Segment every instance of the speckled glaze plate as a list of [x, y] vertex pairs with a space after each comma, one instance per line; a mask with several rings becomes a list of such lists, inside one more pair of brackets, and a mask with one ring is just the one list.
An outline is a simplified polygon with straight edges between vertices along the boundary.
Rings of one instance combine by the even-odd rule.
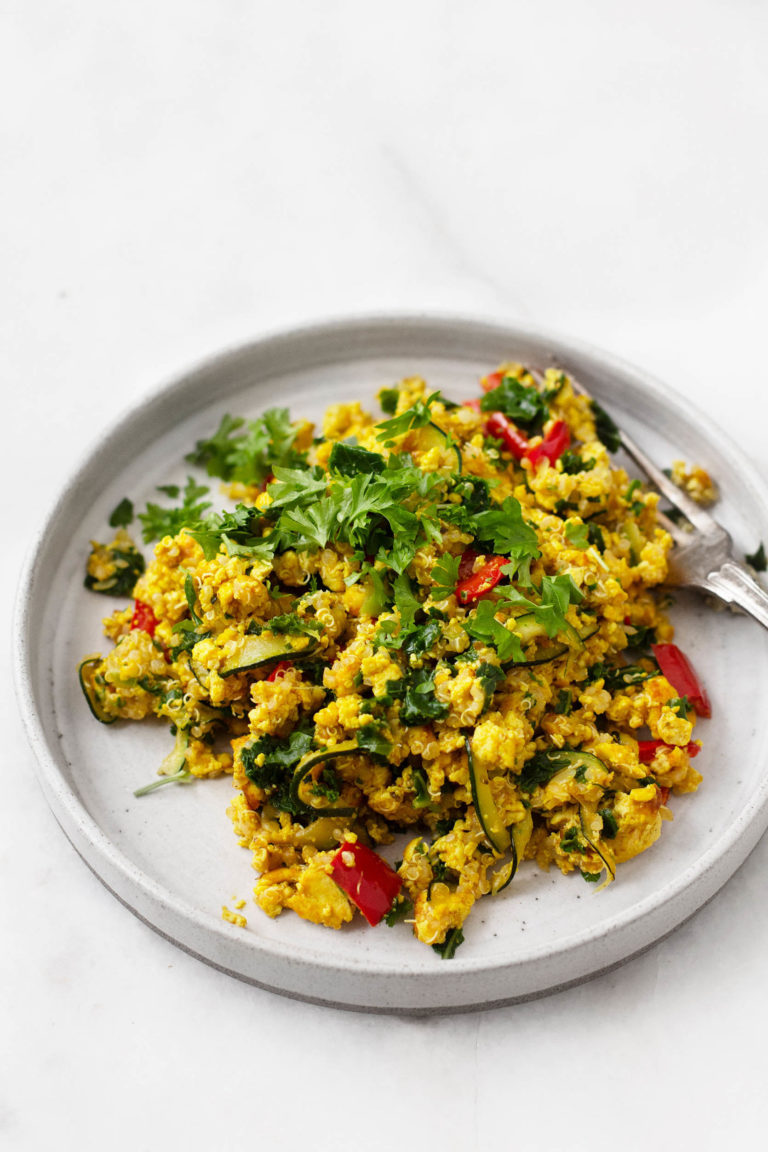
[[[109, 512], [126, 493], [141, 507], [159, 485], [184, 479], [183, 454], [227, 412], [253, 417], [274, 403], [289, 404], [295, 417], [318, 418], [329, 403], [357, 399], [370, 403], [379, 388], [416, 373], [457, 400], [474, 393], [479, 376], [504, 358], [545, 366], [556, 362], [574, 373], [662, 466], [679, 457], [702, 463], [720, 483], [722, 498], [717, 511], [742, 552], [768, 536], [768, 501], [761, 480], [715, 427], [648, 375], [592, 348], [533, 329], [457, 317], [387, 316], [331, 322], [270, 336], [207, 361], [165, 385], [108, 431], [61, 490], [29, 558], [17, 603], [15, 641], [18, 694], [44, 791], [61, 826], [79, 853], [115, 895], [147, 923], [188, 951], [242, 979], [293, 996], [349, 1008], [396, 1012], [455, 1010], [525, 999], [584, 979], [628, 958], [668, 933], [717, 892], [754, 846], [768, 823], [767, 728], [762, 686], [768, 679], [768, 636], [757, 624], [680, 594], [673, 614], [678, 640], [706, 681], [713, 703], [713, 719], [696, 727], [705, 747], [696, 763], [705, 779], [697, 795], [671, 799], [675, 818], [650, 852], [620, 867], [617, 883], [598, 893], [577, 875], [546, 874], [529, 864], [506, 891], [477, 905], [467, 925], [467, 940], [452, 961], [443, 961], [413, 938], [407, 926], [368, 928], [361, 919], [337, 933], [305, 923], [289, 912], [272, 922], [249, 901], [253, 880], [249, 853], [238, 845], [225, 812], [232, 790], [228, 777], [135, 799], [132, 790], [152, 779], [170, 739], [165, 726], [121, 724], [108, 729], [93, 721], [78, 687], [76, 669], [81, 654], [108, 649], [99, 621], [113, 606], [83, 589], [83, 567], [90, 539], [104, 539]], [[220, 908], [240, 896], [248, 901], [246, 929], [222, 921]]]

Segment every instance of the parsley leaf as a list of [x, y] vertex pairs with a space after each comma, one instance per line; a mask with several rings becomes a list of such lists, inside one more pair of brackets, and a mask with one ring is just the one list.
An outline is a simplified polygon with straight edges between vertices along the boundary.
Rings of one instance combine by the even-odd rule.
[[377, 439], [389, 447], [394, 445], [396, 438], [411, 430], [421, 428], [431, 423], [430, 405], [441, 396], [439, 392], [434, 392], [425, 401], [417, 400], [413, 406], [402, 413], [378, 424]]
[[329, 469], [345, 476], [354, 476], [361, 473], [381, 473], [385, 467], [385, 460], [381, 454], [369, 451], [359, 446], [336, 441], [332, 448], [329, 459]]
[[565, 536], [569, 543], [575, 548], [581, 550], [586, 550], [590, 545], [588, 525], [575, 520], [569, 519], [565, 524]]
[[133, 521], [134, 515], [134, 509], [132, 501], [127, 498], [123, 498], [111, 512], [108, 522], [110, 526], [115, 528], [122, 527], [126, 527]]
[[443, 600], [455, 592], [458, 581], [458, 574], [460, 558], [445, 554], [440, 557], [431, 570], [431, 577], [433, 581], [432, 596], [437, 600]]
[[514, 496], [505, 498], [503, 504], [479, 513], [474, 519], [475, 533], [478, 539], [492, 542], [494, 554], [508, 556], [519, 561], [538, 558], [540, 554], [536, 530], [523, 519], [522, 506]]
[[195, 525], [199, 522], [204, 512], [211, 506], [209, 501], [200, 500], [210, 491], [207, 487], [198, 485], [190, 475], [183, 491], [181, 507], [165, 508], [152, 502], [148, 503], [145, 512], [139, 514], [139, 519], [142, 523], [142, 536], [145, 543], [168, 536], [174, 536], [183, 528]]
[[471, 638], [479, 640], [495, 648], [501, 664], [513, 660], [520, 661], [524, 658], [520, 639], [494, 617], [498, 607], [492, 600], [481, 600], [475, 609], [463, 623], [464, 629]]
[[298, 431], [291, 422], [288, 408], [271, 408], [255, 421], [248, 422], [243, 433], [236, 435], [245, 424], [242, 419], [224, 415], [218, 428], [211, 438], [198, 441], [194, 451], [186, 457], [187, 461], [207, 469], [208, 475], [252, 485], [262, 485], [276, 465], [294, 467], [306, 464], [306, 452], [297, 452], [293, 446]]
[[268, 562], [273, 557], [277, 541], [261, 535], [258, 511], [250, 506], [239, 504], [233, 512], [210, 513], [201, 523], [188, 528], [189, 533], [201, 546], [207, 560], [212, 559], [223, 545], [229, 555], [244, 555]]
[[539, 604], [524, 596], [512, 586], [504, 586], [499, 592], [513, 604], [524, 607], [531, 612], [550, 638], [570, 628], [565, 616], [570, 603], [580, 603], [584, 598], [569, 574], [560, 574], [554, 577], [545, 575], [542, 579]]

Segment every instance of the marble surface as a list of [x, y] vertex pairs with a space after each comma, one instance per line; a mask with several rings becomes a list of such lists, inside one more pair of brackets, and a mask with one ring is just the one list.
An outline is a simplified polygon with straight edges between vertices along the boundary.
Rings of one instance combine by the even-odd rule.
[[[453, 309], [492, 317], [529, 319], [601, 345], [651, 370], [719, 422], [766, 475], [763, 331], [768, 291], [768, 154], [762, 145], [768, 113], [768, 9], [752, 0], [648, 3], [637, 9], [610, 3], [393, 2], [379, 12], [351, 3], [82, 3], [74, 8], [40, 1], [0, 7], [0, 120], [3, 140], [2, 325], [5, 556], [0, 585], [9, 618], [22, 554], [57, 487], [104, 425], [171, 373], [222, 346], [278, 326], [332, 314], [390, 309]], [[420, 1146], [475, 1149], [499, 1139], [545, 1151], [690, 1146], [710, 1150], [756, 1138], [768, 1122], [762, 1036], [768, 1024], [764, 971], [768, 934], [765, 839], [716, 899], [670, 937], [613, 973], [547, 999], [487, 1013], [419, 1020], [353, 1015], [297, 1003], [248, 987], [190, 958], [142, 925], [101, 886], [70, 848], [45, 805], [16, 710], [7, 654], [3, 659], [4, 802], [0, 808], [0, 1144], [17, 1152], [50, 1148], [156, 1149], [173, 1140], [189, 1149], [250, 1148], [267, 1134], [285, 1149]]]

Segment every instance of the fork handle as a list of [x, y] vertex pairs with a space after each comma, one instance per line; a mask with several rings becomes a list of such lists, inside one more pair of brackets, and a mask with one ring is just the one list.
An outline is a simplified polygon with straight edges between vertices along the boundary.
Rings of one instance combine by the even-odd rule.
[[736, 604], [768, 629], [768, 594], [742, 565], [734, 561], [726, 560], [720, 568], [708, 574], [706, 584], [709, 590], [728, 603]]

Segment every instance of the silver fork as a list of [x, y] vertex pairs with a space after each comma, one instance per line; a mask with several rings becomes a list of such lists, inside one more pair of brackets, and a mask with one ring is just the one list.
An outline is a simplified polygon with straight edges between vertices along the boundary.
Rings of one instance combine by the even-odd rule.
[[[622, 447], [665, 499], [682, 513], [689, 522], [690, 527], [681, 527], [660, 510], [657, 517], [673, 539], [675, 547], [670, 555], [668, 583], [696, 589], [716, 597], [727, 604], [742, 609], [768, 629], [768, 594], [757, 582], [746, 567], [734, 558], [732, 538], [726, 529], [676, 485], [648, 457], [629, 435], [619, 429]], [[587, 390], [566, 373], [575, 392], [592, 399]]]

